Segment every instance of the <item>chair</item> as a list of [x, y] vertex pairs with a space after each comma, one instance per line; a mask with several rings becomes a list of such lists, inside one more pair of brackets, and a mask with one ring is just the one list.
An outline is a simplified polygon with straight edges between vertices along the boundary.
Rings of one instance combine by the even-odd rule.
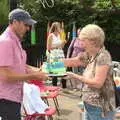
[[59, 94], [58, 95], [59, 91], [58, 92], [59, 88], [60, 87], [54, 86], [48, 86], [44, 85], [42, 80], [32, 80], [31, 79], [30, 84], [34, 84], [38, 86], [40, 89], [41, 93], [45, 93], [47, 92], [45, 91], [49, 91], [49, 92], [48, 96], [47, 94], [42, 95], [44, 94], [41, 95], [41, 97], [49, 107], [49, 104], [48, 99], [52, 98], [54, 102], [54, 104], [56, 108], [58, 115], [60, 115], [60, 111], [58, 102], [57, 97]]
[[54, 102], [54, 104], [56, 108], [58, 115], [60, 115], [60, 111], [59, 104], [57, 98], [58, 94], [59, 95], [58, 91], [52, 91], [54, 92], [50, 92], [46, 95], [47, 94], [42, 94], [41, 97], [49, 107], [49, 104], [48, 99], [52, 98]]
[[23, 99], [22, 108], [24, 108], [20, 110], [22, 111], [22, 110], [24, 111], [25, 115], [24, 120], [37, 120], [34, 118], [39, 117], [43, 116], [42, 117], [44, 118], [46, 117], [49, 119], [47, 120], [52, 120], [52, 115], [56, 113], [56, 109], [51, 107], [50, 107], [44, 103], [40, 96], [40, 92], [39, 87], [38, 87], [35, 85], [30, 84], [25, 82], [23, 88]]
[[[41, 120], [46, 120], [47, 119], [47, 120], [53, 120], [53, 118], [52, 115], [54, 115], [56, 113], [56, 109], [52, 107], [50, 107], [45, 110], [45, 113], [34, 113], [34, 114], [29, 114], [26, 112], [25, 107], [23, 105], [24, 113], [25, 113], [23, 120], [36, 120], [36, 118], [41, 118]], [[41, 117], [42, 117], [42, 118]]]
[[30, 83], [32, 83], [36, 85], [40, 88], [41, 91], [55, 91], [60, 89], [60, 87], [56, 86], [52, 86], [44, 85], [43, 81], [41, 80], [31, 80]]

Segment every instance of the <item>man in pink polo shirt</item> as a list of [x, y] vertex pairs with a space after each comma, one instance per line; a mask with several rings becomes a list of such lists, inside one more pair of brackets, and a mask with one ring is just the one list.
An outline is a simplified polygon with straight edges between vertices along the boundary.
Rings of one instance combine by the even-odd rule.
[[15, 9], [9, 13], [9, 24], [7, 28], [0, 37], [0, 117], [2, 117], [2, 120], [21, 120], [20, 110], [21, 106], [21, 102], [23, 97], [23, 82], [28, 80], [35, 79], [45, 79], [48, 77], [46, 73], [39, 71], [38, 68], [33, 67], [26, 64], [26, 54], [21, 45], [21, 41], [25, 33], [30, 30], [30, 26], [36, 23], [36, 21], [32, 19], [30, 15], [27, 11], [20, 9]]

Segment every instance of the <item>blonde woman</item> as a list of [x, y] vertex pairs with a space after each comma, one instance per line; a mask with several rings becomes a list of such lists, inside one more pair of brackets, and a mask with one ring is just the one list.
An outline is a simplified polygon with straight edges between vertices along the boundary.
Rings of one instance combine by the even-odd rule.
[[[61, 40], [60, 34], [61, 30], [61, 26], [59, 22], [53, 22], [50, 29], [49, 35], [47, 41], [47, 50], [50, 52], [54, 51], [56, 49], [60, 51], [62, 51], [60, 52], [64, 54], [63, 50], [61, 49], [64, 47], [65, 43], [63, 40]], [[53, 77], [52, 84], [55, 86], [57, 86], [57, 77]], [[66, 80], [62, 80], [62, 87], [65, 88], [66, 88]]]
[[67, 73], [69, 77], [79, 80], [84, 83], [82, 100], [83, 100], [85, 108], [85, 120], [112, 120], [113, 115], [113, 111], [115, 107], [115, 97], [113, 81], [112, 75], [110, 71], [111, 69], [111, 61], [112, 63], [111, 57], [109, 53], [105, 48], [104, 45], [105, 35], [103, 30], [97, 25], [93, 24], [88, 24], [90, 25], [86, 25], [81, 31], [79, 37], [79, 39], [83, 41], [85, 51], [84, 54], [78, 56], [74, 58], [69, 58], [64, 60], [65, 67], [66, 66], [72, 66], [85, 65], [86, 67], [84, 72], [83, 75], [78, 75], [74, 73], [70, 72]]
[[54, 49], [63, 48], [65, 43], [63, 43], [65, 42], [61, 40], [60, 37], [61, 26], [59, 22], [53, 22], [50, 29], [49, 34], [47, 41], [47, 50], [50, 51]]

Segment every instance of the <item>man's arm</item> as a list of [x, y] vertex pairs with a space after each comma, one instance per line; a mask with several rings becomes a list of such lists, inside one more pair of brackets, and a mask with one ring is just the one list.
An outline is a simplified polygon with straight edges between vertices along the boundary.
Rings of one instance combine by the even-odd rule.
[[26, 69], [27, 73], [37, 72], [41, 71], [41, 66], [40, 68], [29, 65], [26, 65]]
[[47, 74], [41, 71], [37, 72], [39, 71], [32, 71], [29, 73], [25, 73], [17, 72], [13, 70], [9, 67], [0, 67], [0, 81], [3, 81], [1, 80], [6, 81], [12, 82], [15, 81], [19, 81], [17, 80], [21, 81], [25, 81], [35, 79], [39, 79], [37, 80], [41, 79], [44, 80], [48, 78]]

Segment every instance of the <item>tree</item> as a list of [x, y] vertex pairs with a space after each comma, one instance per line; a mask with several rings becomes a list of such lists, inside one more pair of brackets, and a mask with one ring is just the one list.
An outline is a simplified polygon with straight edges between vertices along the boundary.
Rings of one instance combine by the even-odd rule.
[[[77, 25], [82, 27], [87, 24], [91, 23], [95, 23], [99, 25], [104, 29], [106, 33], [106, 37], [107, 41], [113, 42], [120, 43], [120, 33], [119, 35], [120, 27], [120, 5], [120, 1], [118, 0], [57, 0], [53, 1], [55, 2], [53, 7], [48, 7], [44, 8], [43, 5], [42, 3], [41, 5], [41, 0], [24, 0], [20, 0], [20, 6], [23, 7], [29, 11], [38, 22], [38, 24], [42, 25], [46, 30], [47, 22], [50, 21], [62, 21], [65, 23], [65, 27], [66, 31], [71, 30], [72, 24], [75, 21]], [[50, 2], [50, 0], [46, 0], [49, 2]], [[42, 0], [43, 1], [45, 0]]]
[[[31, 13], [33, 18], [37, 20], [38, 22], [36, 26], [37, 32], [37, 39], [40, 44], [45, 45], [45, 41], [46, 39], [45, 35], [47, 31], [47, 24], [49, 20], [49, 22], [56, 21], [63, 21], [65, 26], [65, 31], [67, 32], [72, 30], [72, 23], [75, 22], [77, 27], [82, 27], [86, 25], [87, 24], [93, 23], [97, 24], [103, 28], [106, 34], [106, 38], [107, 48], [111, 53], [114, 60], [116, 60], [117, 57], [118, 61], [120, 59], [120, 55], [116, 53], [118, 53], [120, 47], [117, 45], [120, 45], [120, 33], [119, 35], [120, 27], [120, 0], [54, 0], [54, 2], [54, 6], [52, 7], [47, 7], [45, 1], [45, 0], [20, 0], [19, 5], [21, 7], [27, 10]], [[53, 0], [46, 0], [49, 4]], [[43, 4], [43, 3], [40, 2], [43, 1], [46, 7], [46, 9]], [[113, 52], [113, 48], [114, 49], [117, 48], [115, 51], [117, 52]]]
[[0, 25], [7, 24], [8, 22], [8, 17], [9, 9], [9, 5], [8, 0], [0, 0]]

